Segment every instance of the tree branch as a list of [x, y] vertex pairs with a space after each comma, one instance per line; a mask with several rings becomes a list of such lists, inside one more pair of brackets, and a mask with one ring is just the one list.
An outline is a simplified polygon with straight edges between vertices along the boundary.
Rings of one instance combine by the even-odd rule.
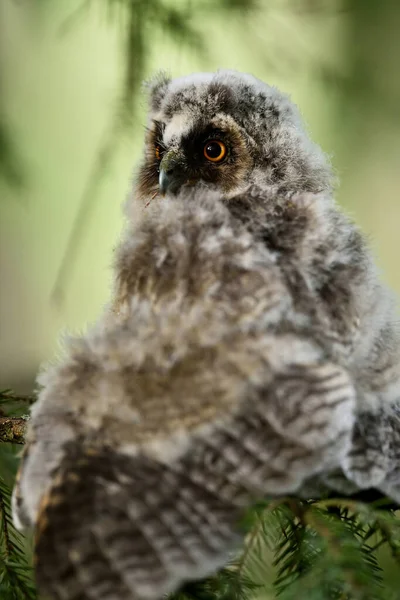
[[0, 390], [0, 401], [6, 402], [10, 401], [11, 402], [24, 402], [28, 404], [32, 404], [36, 401], [36, 397], [33, 395], [26, 395], [16, 394], [10, 389]]
[[25, 444], [25, 435], [27, 423], [27, 418], [7, 417], [0, 417], [0, 442], [8, 442], [16, 444]]

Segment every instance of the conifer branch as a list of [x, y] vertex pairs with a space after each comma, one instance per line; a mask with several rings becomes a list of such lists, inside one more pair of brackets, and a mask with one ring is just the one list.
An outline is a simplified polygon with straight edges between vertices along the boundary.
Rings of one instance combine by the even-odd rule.
[[11, 389], [7, 389], [0, 391], [0, 403], [16, 402], [25, 403], [28, 405], [33, 404], [36, 400], [36, 396], [34, 395], [15, 394]]
[[1, 600], [36, 600], [36, 591], [33, 583], [32, 568], [27, 559], [28, 554], [22, 536], [15, 528], [12, 520], [10, 499], [11, 497], [11, 490], [0, 476], [0, 578]]

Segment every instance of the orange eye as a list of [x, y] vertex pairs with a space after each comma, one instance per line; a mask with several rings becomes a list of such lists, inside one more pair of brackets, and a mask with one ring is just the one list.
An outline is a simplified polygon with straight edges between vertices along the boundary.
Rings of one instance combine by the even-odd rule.
[[227, 151], [226, 147], [224, 143], [218, 140], [211, 140], [205, 143], [203, 152], [205, 157], [210, 161], [215, 162], [221, 162], [225, 158]]
[[155, 156], [157, 161], [160, 161], [161, 159], [161, 149], [160, 145], [156, 145], [155, 148]]

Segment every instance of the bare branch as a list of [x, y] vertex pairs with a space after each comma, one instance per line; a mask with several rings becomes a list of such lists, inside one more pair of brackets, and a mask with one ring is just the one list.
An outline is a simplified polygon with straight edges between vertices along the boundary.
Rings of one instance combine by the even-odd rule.
[[7, 442], [17, 444], [24, 444], [25, 440], [25, 435], [27, 424], [27, 418], [11, 417], [0, 417], [0, 442]]

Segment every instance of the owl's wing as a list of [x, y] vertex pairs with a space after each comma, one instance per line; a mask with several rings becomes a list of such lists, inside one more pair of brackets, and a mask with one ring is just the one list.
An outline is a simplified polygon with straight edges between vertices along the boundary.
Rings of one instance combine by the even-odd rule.
[[106, 448], [94, 450], [74, 442], [70, 447], [49, 491], [42, 500], [36, 527], [35, 564], [37, 583], [41, 594], [55, 600], [123, 600], [160, 598], [177, 588], [185, 579], [202, 578], [228, 561], [229, 553], [241, 539], [235, 528], [238, 515], [238, 507], [198, 484], [183, 472], [161, 464], [144, 456], [127, 456]]
[[274, 379], [267, 388], [256, 389], [233, 419], [220, 423], [194, 439], [187, 453], [178, 460], [165, 464], [144, 454], [128, 455], [109, 447], [88, 446], [84, 440], [70, 442], [49, 490], [42, 499], [36, 525], [36, 573], [39, 590], [55, 600], [156, 600], [177, 589], [183, 581], [205, 577], [227, 562], [230, 553], [237, 550], [243, 535], [238, 528], [242, 511], [264, 496], [294, 492], [306, 477], [336, 463], [346, 450], [351, 435], [354, 392], [346, 373], [332, 363], [293, 366]]

